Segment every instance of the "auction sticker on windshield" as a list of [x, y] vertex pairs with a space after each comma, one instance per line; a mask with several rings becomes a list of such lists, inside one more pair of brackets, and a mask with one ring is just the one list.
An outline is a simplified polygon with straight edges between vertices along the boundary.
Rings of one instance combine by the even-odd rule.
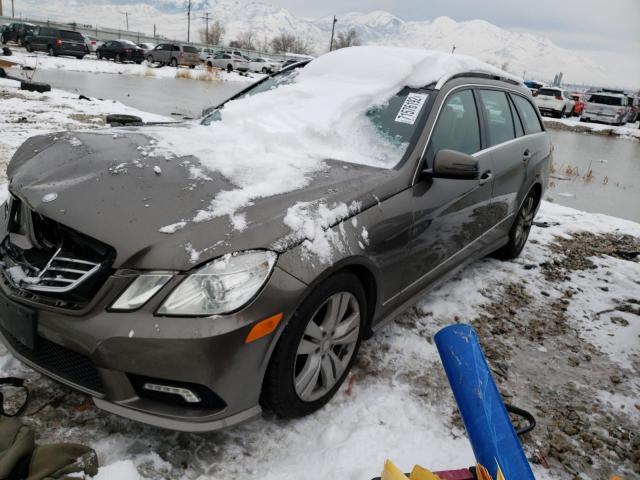
[[409, 93], [398, 113], [395, 119], [396, 122], [404, 123], [413, 125], [415, 122], [422, 108], [428, 97], [428, 94]]

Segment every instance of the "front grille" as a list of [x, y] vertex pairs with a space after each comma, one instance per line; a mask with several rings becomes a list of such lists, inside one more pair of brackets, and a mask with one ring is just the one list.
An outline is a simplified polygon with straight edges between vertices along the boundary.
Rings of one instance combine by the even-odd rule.
[[0, 329], [2, 333], [19, 355], [45, 370], [87, 389], [100, 394], [104, 394], [104, 386], [97, 370], [89, 358], [74, 351], [50, 341], [39, 335], [36, 340], [35, 350], [30, 350], [4, 329]]
[[39, 272], [37, 283], [26, 283], [21, 287], [32, 291], [60, 293], [67, 292], [75, 288], [90, 277], [100, 269], [100, 264], [86, 260], [68, 257], [58, 249], [43, 270]]

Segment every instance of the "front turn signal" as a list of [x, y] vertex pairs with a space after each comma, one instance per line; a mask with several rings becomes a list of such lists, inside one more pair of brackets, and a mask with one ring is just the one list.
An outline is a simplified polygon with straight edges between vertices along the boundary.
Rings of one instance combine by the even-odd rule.
[[283, 313], [278, 313], [259, 322], [253, 326], [246, 338], [244, 343], [247, 344], [259, 339], [272, 333], [276, 329], [283, 317]]

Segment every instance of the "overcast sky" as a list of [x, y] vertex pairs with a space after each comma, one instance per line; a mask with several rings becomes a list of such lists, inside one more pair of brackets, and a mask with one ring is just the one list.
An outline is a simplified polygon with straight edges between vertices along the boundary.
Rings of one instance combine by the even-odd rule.
[[386, 10], [406, 20], [428, 20], [441, 16], [448, 16], [458, 21], [476, 19], [482, 19], [504, 28], [538, 34], [549, 38], [561, 47], [577, 50], [588, 51], [593, 59], [611, 62], [613, 56], [618, 61], [640, 64], [640, 0], [481, 0], [325, 0], [321, 2], [304, 0], [269, 0], [274, 4], [284, 7], [298, 15], [313, 18], [353, 11], [369, 12], [375, 10]]

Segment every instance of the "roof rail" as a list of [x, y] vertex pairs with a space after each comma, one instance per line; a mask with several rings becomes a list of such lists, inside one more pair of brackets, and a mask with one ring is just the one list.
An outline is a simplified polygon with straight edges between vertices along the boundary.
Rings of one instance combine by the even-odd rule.
[[440, 90], [447, 82], [456, 78], [463, 77], [472, 77], [489, 79], [501, 81], [515, 85], [521, 86], [523, 82], [519, 82], [511, 78], [485, 72], [477, 71], [470, 71], [468, 72], [451, 74], [441, 77], [436, 84], [435, 87], [436, 90]]

